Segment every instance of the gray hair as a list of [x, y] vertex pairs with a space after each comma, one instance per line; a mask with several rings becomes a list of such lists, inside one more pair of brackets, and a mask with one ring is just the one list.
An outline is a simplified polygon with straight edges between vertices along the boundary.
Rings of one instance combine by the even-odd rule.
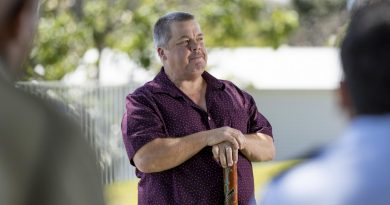
[[169, 41], [171, 37], [171, 33], [170, 26], [173, 22], [179, 22], [184, 21], [193, 20], [196, 18], [192, 14], [184, 12], [173, 12], [167, 14], [163, 16], [158, 19], [154, 26], [153, 36], [154, 44], [157, 47], [163, 47], [167, 46], [168, 42]]

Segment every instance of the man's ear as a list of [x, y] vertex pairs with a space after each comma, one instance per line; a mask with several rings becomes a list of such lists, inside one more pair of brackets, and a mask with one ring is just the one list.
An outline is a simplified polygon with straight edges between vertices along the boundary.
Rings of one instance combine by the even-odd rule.
[[159, 47], [158, 46], [157, 51], [158, 55], [162, 61], [166, 60], [167, 58], [165, 54], [165, 50], [163, 48]]
[[9, 57], [10, 53], [10, 49], [14, 46], [12, 46], [19, 37], [20, 33], [19, 32], [21, 28], [21, 20], [23, 19], [22, 14], [23, 16], [23, 7], [22, 5], [17, 8], [13, 12], [6, 14], [2, 15], [3, 17], [7, 16], [7, 17], [3, 19], [2, 18], [0, 23], [1, 28], [0, 33], [0, 49], [1, 47], [0, 54], [6, 59], [2, 59], [8, 64], [10, 60]]
[[349, 115], [353, 115], [354, 111], [352, 110], [354, 110], [348, 86], [347, 82], [345, 80], [341, 80], [339, 84], [338, 93], [339, 104], [341, 108], [347, 112], [348, 112]]
[[15, 10], [15, 13], [11, 15], [14, 17], [8, 19], [10, 20], [7, 23], [6, 21], [5, 29], [3, 29], [3, 32], [5, 36], [8, 40], [12, 40], [18, 38], [18, 37], [23, 29], [22, 30], [23, 22], [22, 24], [23, 19], [24, 15], [23, 17], [26, 8], [25, 7], [26, 5], [24, 4], [20, 6], [19, 9]]

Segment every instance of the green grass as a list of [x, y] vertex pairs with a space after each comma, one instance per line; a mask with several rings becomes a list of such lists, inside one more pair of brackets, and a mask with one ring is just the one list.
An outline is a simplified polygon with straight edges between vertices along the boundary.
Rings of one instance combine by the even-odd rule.
[[[138, 180], [129, 180], [131, 181], [120, 182], [112, 184], [106, 186], [105, 195], [108, 205], [137, 205], [137, 186]], [[253, 167], [254, 175], [254, 181], [257, 201], [259, 196], [260, 198], [264, 187], [269, 181], [274, 176], [287, 168], [298, 161], [287, 161], [285, 162], [276, 162], [258, 163], [254, 163]]]
[[112, 184], [107, 185], [105, 191], [105, 195], [107, 203], [107, 205], [136, 205], [137, 203], [137, 188], [138, 180], [131, 180], [123, 182], [119, 182]]
[[277, 162], [258, 163], [254, 163], [253, 168], [256, 199], [258, 201], [261, 196], [265, 186], [269, 183], [272, 178], [283, 171], [299, 162], [299, 160], [289, 160], [291, 161]]

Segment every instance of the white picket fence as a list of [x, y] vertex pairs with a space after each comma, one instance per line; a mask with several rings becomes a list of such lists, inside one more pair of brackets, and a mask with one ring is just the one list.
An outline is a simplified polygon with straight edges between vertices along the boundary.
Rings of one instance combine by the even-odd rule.
[[77, 86], [64, 85], [59, 82], [41, 82], [37, 83], [25, 82], [19, 82], [16, 86], [52, 102], [65, 112], [78, 119], [85, 134], [88, 140], [96, 151], [97, 158], [102, 171], [102, 181], [106, 184], [136, 178], [134, 167], [130, 165], [123, 143], [120, 125], [125, 106], [125, 98], [128, 93], [132, 92], [137, 85], [131, 84], [120, 86], [101, 86], [96, 84]]

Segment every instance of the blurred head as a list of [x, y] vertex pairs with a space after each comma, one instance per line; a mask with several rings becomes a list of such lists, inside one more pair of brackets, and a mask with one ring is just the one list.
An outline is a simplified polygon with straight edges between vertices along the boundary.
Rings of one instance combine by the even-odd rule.
[[0, 57], [11, 75], [18, 78], [23, 72], [21, 69], [21, 65], [30, 51], [31, 44], [36, 28], [38, 16], [38, 0], [0, 0]]
[[361, 8], [365, 7], [372, 4], [377, 3], [389, 1], [390, 0], [347, 0], [347, 9], [353, 13], [360, 9]]
[[362, 115], [383, 114], [390, 113], [390, 2], [383, 2], [374, 4], [361, 8], [354, 13], [346, 35], [341, 47], [341, 56], [345, 80], [341, 87], [345, 105], [349, 108], [351, 112], [357, 115]]
[[203, 35], [199, 25], [192, 14], [181, 12], [172, 12], [174, 13], [169, 13], [160, 18], [156, 23], [154, 27], [154, 41], [159, 56], [164, 66], [167, 75], [173, 80], [178, 80], [189, 79], [201, 75], [203, 72], [207, 62], [207, 53], [204, 46]]

